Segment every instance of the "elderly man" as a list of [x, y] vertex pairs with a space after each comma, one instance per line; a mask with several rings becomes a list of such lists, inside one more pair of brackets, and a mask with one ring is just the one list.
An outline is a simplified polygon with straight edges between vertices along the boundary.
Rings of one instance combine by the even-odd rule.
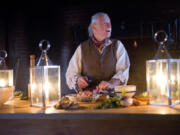
[[113, 89], [116, 85], [123, 85], [127, 83], [129, 76], [129, 70], [130, 64], [128, 55], [121, 41], [117, 40], [110, 39], [112, 27], [111, 29], [111, 22], [109, 16], [105, 13], [99, 12], [92, 16], [90, 25], [88, 29], [89, 33], [89, 40], [83, 42], [79, 45], [71, 59], [66, 73], [66, 80], [68, 85], [70, 89], [79, 90], [91, 90], [98, 89], [98, 91]]

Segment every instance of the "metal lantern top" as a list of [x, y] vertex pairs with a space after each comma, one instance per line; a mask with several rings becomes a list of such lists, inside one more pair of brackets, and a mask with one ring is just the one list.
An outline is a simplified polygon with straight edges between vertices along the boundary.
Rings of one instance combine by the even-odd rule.
[[52, 65], [51, 61], [50, 60], [47, 55], [47, 51], [50, 49], [51, 45], [49, 41], [45, 40], [41, 40], [39, 44], [39, 47], [42, 52], [37, 64], [37, 66], [45, 66]]
[[157, 42], [159, 45], [158, 51], [156, 53], [154, 59], [170, 59], [171, 57], [171, 56], [168, 52], [166, 47], [166, 43], [168, 39], [168, 36], [165, 31], [161, 30], [159, 31], [154, 34], [154, 38], [155, 42]]

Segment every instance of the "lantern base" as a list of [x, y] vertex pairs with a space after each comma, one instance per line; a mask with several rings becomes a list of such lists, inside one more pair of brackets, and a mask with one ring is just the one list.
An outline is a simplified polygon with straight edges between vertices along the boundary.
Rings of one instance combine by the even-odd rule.
[[175, 106], [180, 104], [180, 101], [178, 101], [172, 104], [168, 104], [156, 103], [149, 103], [149, 105], [160, 106], [164, 106], [175, 107]]
[[51, 104], [42, 105], [44, 104], [42, 103], [32, 104], [29, 106], [33, 107], [46, 108], [52, 107], [59, 101], [53, 101], [55, 102], [51, 102]]

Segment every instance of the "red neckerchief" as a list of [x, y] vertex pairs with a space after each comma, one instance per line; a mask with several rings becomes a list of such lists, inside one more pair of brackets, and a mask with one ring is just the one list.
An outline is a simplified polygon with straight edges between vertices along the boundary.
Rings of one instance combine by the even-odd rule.
[[101, 41], [97, 41], [95, 37], [93, 35], [92, 39], [94, 43], [95, 46], [99, 46], [105, 43], [105, 40]]

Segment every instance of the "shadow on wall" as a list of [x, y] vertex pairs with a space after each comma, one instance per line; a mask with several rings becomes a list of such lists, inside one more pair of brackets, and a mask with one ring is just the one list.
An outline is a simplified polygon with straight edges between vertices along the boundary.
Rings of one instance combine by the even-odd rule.
[[65, 42], [64, 42], [62, 47], [60, 51], [61, 55], [60, 53], [60, 57], [61, 73], [61, 94], [64, 95], [72, 93], [75, 93], [75, 91], [69, 89], [67, 85], [65, 76], [69, 63], [70, 60], [76, 49], [79, 44], [80, 43], [73, 43], [69, 41]]
[[127, 50], [130, 59], [131, 67], [130, 65], [130, 70], [128, 84], [131, 84], [136, 85], [137, 89], [137, 93], [140, 93], [146, 91], [146, 60], [151, 59], [153, 58], [155, 53], [152, 40], [150, 39], [143, 39], [145, 40], [134, 39], [132, 40], [130, 39], [126, 40], [122, 40], [122, 41], [124, 45]]

